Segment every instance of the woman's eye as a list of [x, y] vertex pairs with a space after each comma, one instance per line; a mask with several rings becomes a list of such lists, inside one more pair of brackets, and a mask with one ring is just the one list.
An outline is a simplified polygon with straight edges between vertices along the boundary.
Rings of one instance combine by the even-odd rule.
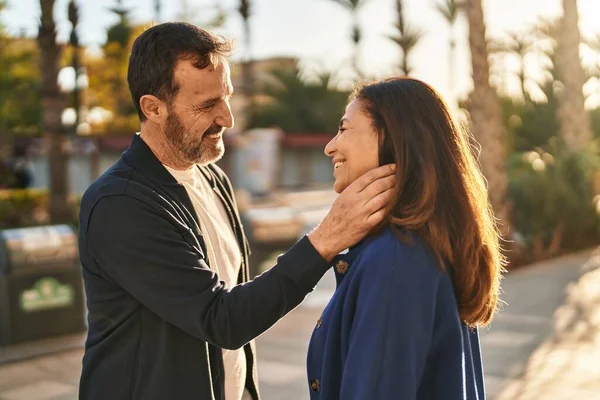
[[338, 129], [338, 133], [340, 133], [340, 134], [344, 132], [344, 131], [348, 129], [346, 128], [341, 127], [339, 128]]

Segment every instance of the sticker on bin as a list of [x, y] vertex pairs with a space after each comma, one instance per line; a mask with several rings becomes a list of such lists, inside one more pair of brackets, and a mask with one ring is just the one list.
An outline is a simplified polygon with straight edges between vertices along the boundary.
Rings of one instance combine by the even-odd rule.
[[23, 291], [20, 296], [20, 306], [23, 311], [30, 312], [66, 307], [72, 305], [74, 301], [74, 291], [71, 285], [66, 284], [62, 284], [56, 279], [52, 277], [44, 277], [35, 281], [32, 288]]

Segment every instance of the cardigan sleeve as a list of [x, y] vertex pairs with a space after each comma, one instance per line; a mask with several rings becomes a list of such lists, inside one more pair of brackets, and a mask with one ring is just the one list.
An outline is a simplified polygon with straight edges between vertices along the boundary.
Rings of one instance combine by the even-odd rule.
[[353, 265], [353, 268], [360, 268], [364, 271], [353, 293], [355, 310], [349, 335], [347, 357], [344, 364], [341, 386], [341, 399], [354, 400], [371, 398], [383, 400], [400, 399], [407, 400], [416, 399], [417, 393], [429, 351], [433, 330], [436, 299], [440, 271], [431, 265], [431, 259], [418, 252], [413, 253], [408, 249], [399, 254], [400, 250], [394, 252], [386, 251], [356, 261], [367, 265]]
[[313, 247], [306, 236], [279, 258], [274, 267], [248, 283], [227, 288], [216, 273], [209, 269], [199, 249], [195, 248], [167, 219], [157, 214], [149, 205], [130, 197], [121, 195], [102, 198], [96, 205], [87, 224], [84, 245], [103, 276], [121, 287], [143, 305], [168, 322], [195, 337], [225, 349], [237, 349], [264, 332], [301, 302], [330, 266]]

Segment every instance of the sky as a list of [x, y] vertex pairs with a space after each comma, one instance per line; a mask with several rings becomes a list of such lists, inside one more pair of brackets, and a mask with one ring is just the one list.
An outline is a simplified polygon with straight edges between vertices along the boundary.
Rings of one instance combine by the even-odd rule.
[[[350, 39], [351, 17], [345, 9], [331, 0], [254, 0], [251, 20], [252, 40], [251, 53], [254, 58], [264, 58], [274, 56], [295, 56], [301, 58], [306, 68], [334, 71], [338, 74], [340, 84], [346, 82], [351, 70], [352, 44]], [[434, 7], [436, 0], [404, 0], [408, 23], [424, 32], [424, 36], [415, 49], [412, 61], [414, 68], [413, 75], [433, 85], [451, 102], [458, 95], [468, 93], [471, 85], [466, 18], [462, 15], [455, 30], [457, 46], [454, 87], [452, 91], [447, 67], [449, 62], [449, 28]], [[387, 36], [394, 33], [395, 0], [368, 0], [360, 12], [359, 21], [363, 31], [363, 39], [360, 48], [360, 66], [368, 75], [382, 77], [394, 75], [401, 57], [399, 49]], [[488, 36], [500, 37], [507, 32], [522, 30], [533, 24], [539, 16], [549, 17], [561, 15], [561, 0], [483, 0]], [[228, 37], [236, 39], [237, 47], [234, 60], [245, 56], [242, 22], [235, 10], [237, 0], [162, 0], [161, 22], [178, 19], [183, 3], [187, 3], [188, 19], [200, 25], [212, 16], [217, 4], [231, 12], [221, 33]], [[117, 3], [113, 0], [79, 0], [81, 15], [80, 40], [85, 45], [100, 45], [106, 40], [106, 29], [118, 19], [108, 9]], [[31, 36], [35, 36], [40, 13], [38, 0], [8, 0], [8, 8], [2, 18], [9, 31], [16, 34], [22, 32]], [[583, 35], [587, 37], [600, 34], [600, 0], [579, 0], [580, 28]], [[153, 0], [123, 0], [123, 4], [132, 11], [131, 16], [134, 22], [145, 23], [155, 19]], [[67, 0], [57, 0], [55, 12], [60, 40], [66, 41], [70, 32], [70, 25], [66, 19]]]

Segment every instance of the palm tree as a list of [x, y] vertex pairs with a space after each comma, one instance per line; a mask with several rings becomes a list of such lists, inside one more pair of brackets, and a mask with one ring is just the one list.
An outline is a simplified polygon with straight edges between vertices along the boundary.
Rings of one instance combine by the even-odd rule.
[[390, 37], [394, 42], [398, 44], [401, 49], [403, 56], [400, 68], [403, 75], [410, 75], [412, 71], [412, 68], [409, 62], [409, 55], [423, 35], [421, 31], [413, 28], [406, 23], [404, 12], [403, 0], [396, 0], [397, 20], [395, 25], [398, 31], [396, 35]]
[[559, 77], [565, 89], [559, 99], [559, 109], [558, 116], [561, 127], [561, 135], [568, 149], [572, 151], [582, 150], [592, 139], [592, 132], [589, 117], [584, 107], [583, 86], [585, 82], [585, 73], [581, 63], [579, 48], [581, 41], [578, 25], [578, 17], [577, 0], [563, 0], [563, 16], [561, 21], [556, 58]]
[[444, 3], [436, 3], [436, 9], [441, 14], [448, 24], [450, 29], [449, 42], [449, 64], [448, 68], [450, 91], [451, 95], [454, 96], [455, 86], [454, 84], [455, 74], [454, 70], [455, 66], [456, 40], [455, 33], [455, 26], [459, 13], [464, 6], [464, 4], [459, 0], [444, 0]]
[[154, 0], [154, 9], [155, 19], [158, 23], [160, 21], [161, 17], [161, 1], [159, 0]]
[[596, 108], [600, 110], [600, 34], [599, 34], [590, 40], [587, 40], [586, 43], [590, 49], [594, 52], [596, 57], [596, 61], [589, 67], [588, 72], [588, 76], [596, 79]]
[[594, 52], [596, 57], [596, 61], [591, 65], [588, 72], [590, 76], [596, 78], [596, 86], [597, 94], [596, 92], [597, 100], [597, 108], [600, 108], [600, 34], [598, 34], [592, 38], [585, 41], [588, 48]]
[[50, 205], [49, 209], [51, 221], [55, 223], [71, 221], [73, 216], [68, 201], [68, 160], [67, 139], [61, 121], [61, 117], [65, 102], [60, 93], [57, 81], [61, 48], [56, 41], [56, 26], [53, 16], [55, 0], [40, 0], [41, 12], [39, 31], [37, 39], [40, 55], [40, 68], [42, 79], [41, 101], [43, 110], [42, 123], [47, 146], [47, 155], [49, 164], [50, 184]]
[[535, 36], [535, 32], [533, 31], [519, 32], [509, 32], [505, 40], [492, 42], [490, 48], [490, 52], [506, 54], [517, 57], [519, 61], [519, 67], [518, 76], [522, 97], [526, 102], [530, 102], [530, 96], [525, 87], [528, 80], [526, 73], [526, 58], [535, 50], [537, 41]]
[[502, 116], [501, 107], [496, 93], [489, 80], [490, 74], [486, 36], [486, 30], [482, 7], [482, 0], [468, 0], [467, 7], [467, 13], [469, 28], [469, 40], [471, 53], [473, 81], [474, 87], [469, 100], [469, 109], [472, 131], [475, 138], [481, 145], [480, 160], [482, 171], [488, 182], [488, 189], [491, 202], [497, 217], [504, 226], [503, 232], [507, 233], [509, 227], [507, 197], [507, 178], [504, 163], [504, 148], [505, 132], [502, 123]]
[[360, 69], [358, 60], [359, 58], [359, 44], [362, 37], [362, 32], [359, 25], [358, 19], [358, 15], [359, 9], [369, 0], [331, 0], [338, 4], [339, 4], [348, 10], [351, 14], [353, 23], [352, 30], [352, 39], [354, 47], [353, 63], [353, 67], [356, 73], [360, 77], [364, 76]]
[[339, 122], [340, 110], [344, 109], [350, 93], [333, 88], [331, 83], [333, 76], [329, 73], [323, 72], [319, 73], [316, 80], [307, 82], [303, 77], [299, 66], [297, 62], [293, 66], [281, 65], [270, 70], [270, 79], [264, 83], [261, 92], [265, 99], [263, 106], [256, 110], [254, 117], [249, 126], [258, 127], [279, 126], [286, 134], [305, 133], [334, 133]]

